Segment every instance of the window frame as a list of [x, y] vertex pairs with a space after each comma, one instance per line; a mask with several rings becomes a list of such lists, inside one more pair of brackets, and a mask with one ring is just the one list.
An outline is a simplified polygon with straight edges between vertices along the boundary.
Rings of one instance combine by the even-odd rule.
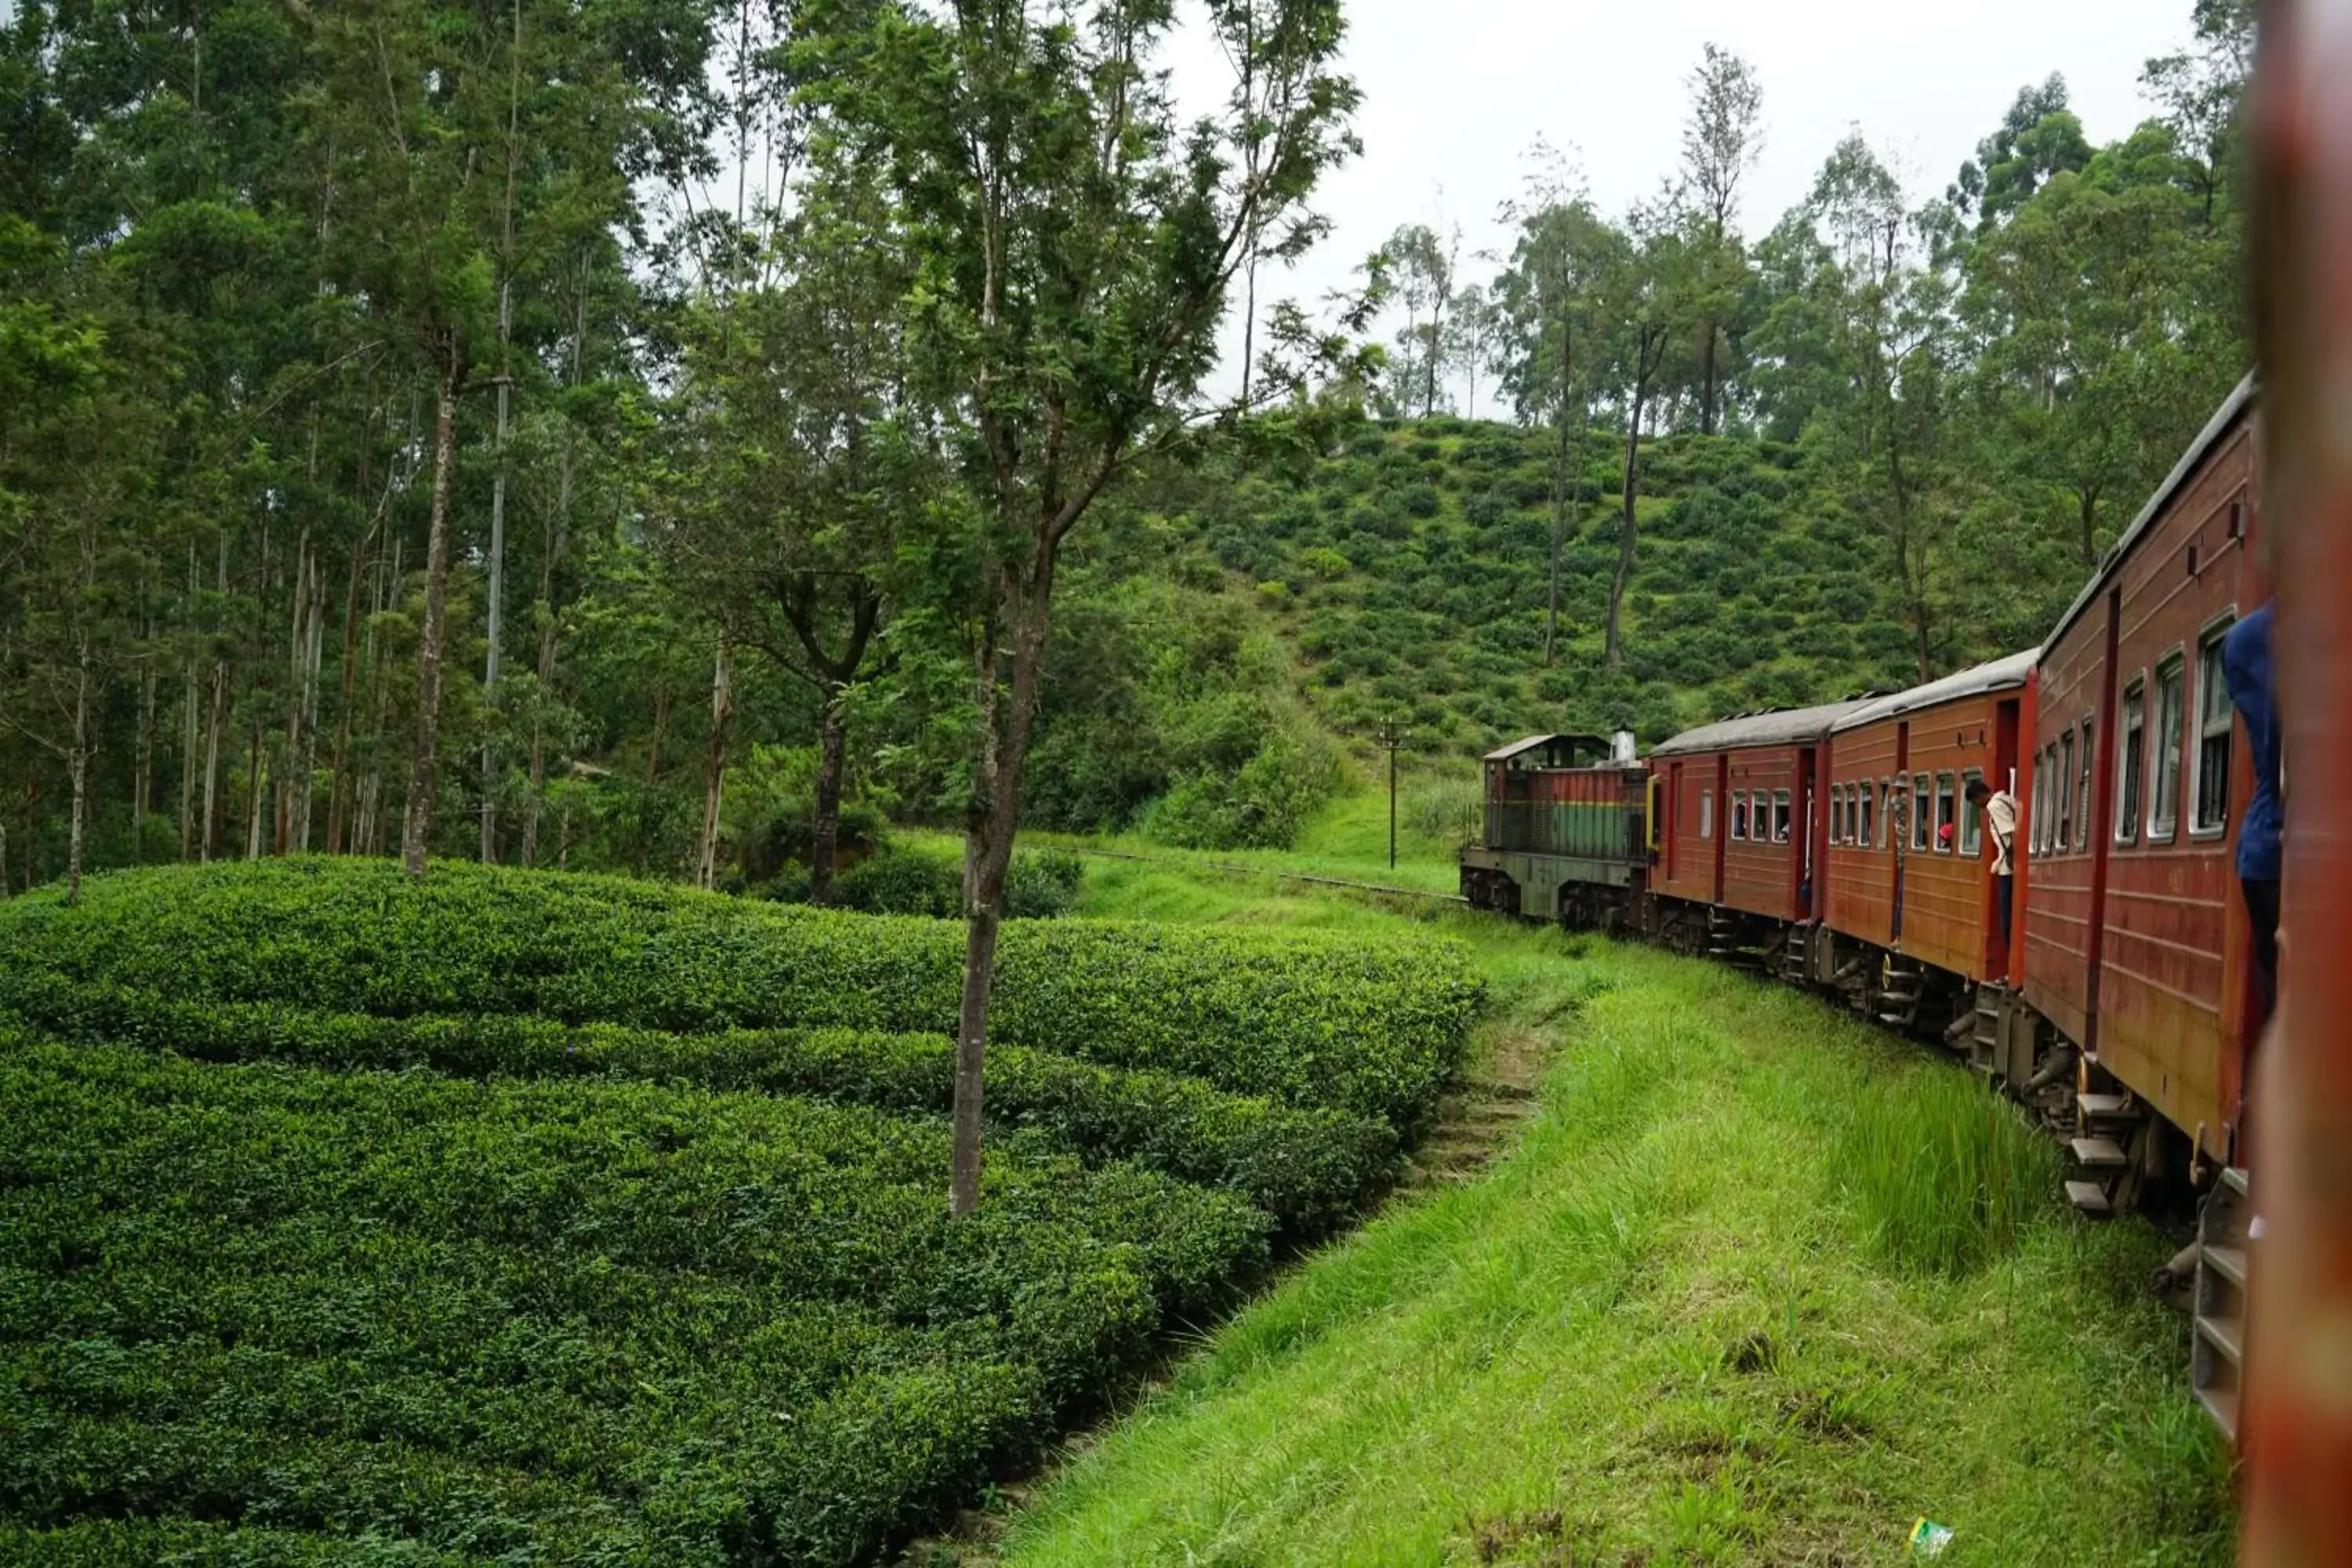
[[2119, 721], [2119, 741], [2116, 778], [2118, 796], [2114, 841], [2124, 846], [2135, 845], [2139, 841], [2142, 813], [2147, 805], [2146, 786], [2148, 672], [2144, 667], [2135, 673], [2124, 689]]
[[1749, 811], [1749, 794], [1745, 790], [1731, 791], [1730, 840], [1735, 843], [1748, 842]]
[[1898, 791], [1899, 776], [1890, 775], [1880, 780], [1881, 797], [1880, 801], [1881, 839], [1883, 846], [1891, 853], [1898, 853], [1901, 847], [1902, 835], [1899, 821], [1901, 796]]
[[[2193, 841], [2226, 837], [2231, 826], [2231, 775], [2235, 763], [2237, 713], [2227, 689], [2227, 677], [2222, 666], [2222, 646], [2236, 619], [2234, 608], [2216, 617], [2200, 629], [2197, 644], [2197, 725], [2193, 737], [2184, 729], [2184, 745], [2193, 742], [2185, 757], [2189, 775], [2184, 793], [2189, 810], [2189, 835]], [[2206, 752], [2209, 742], [2218, 740], [2221, 744], [2219, 817], [2210, 822], [2205, 819]], [[2221, 696], [2219, 713], [2212, 712], [2206, 694], [2207, 661], [2210, 653], [2213, 683]]]
[[2057, 740], [2055, 757], [2057, 803], [2053, 830], [2053, 854], [2060, 856], [2071, 855], [2076, 848], [2074, 789], [2076, 772], [2075, 764], [2074, 727], [2070, 723], [2064, 727]]
[[1715, 818], [1715, 791], [1709, 786], [1702, 788], [1700, 795], [1699, 838], [1703, 841], [1712, 841], [1714, 837]]
[[1929, 772], [1922, 770], [1908, 773], [1907, 804], [1910, 814], [1908, 827], [1909, 848], [1915, 853], [1928, 852], [1932, 847], [1933, 781]]
[[[2186, 709], [2188, 684], [2185, 646], [2177, 646], [2155, 665], [2154, 683], [2158, 710], [2155, 715], [2158, 742], [2149, 751], [2149, 782], [2146, 837], [2150, 843], [2173, 843], [2179, 830], [2180, 793], [2185, 768], [2182, 752], [2186, 739]], [[2170, 760], [2173, 764], [2171, 798], [2168, 814], [2163, 787], [2166, 760], [2163, 735], [2168, 714], [2163, 692], [2168, 678], [2175, 684], [2175, 695], [2168, 711], [2172, 723]]]
[[2078, 790], [2076, 832], [2077, 853], [2088, 854], [2092, 849], [2095, 828], [2095, 793], [2096, 777], [2095, 750], [2095, 719], [2094, 715], [2083, 717], [2078, 725], [2079, 751], [2077, 761], [2077, 784]]
[[[1958, 835], [1958, 800], [1955, 773], [1948, 770], [1941, 770], [1935, 774], [1934, 826], [1932, 847], [1935, 853], [1948, 855], [1956, 853]], [[1948, 811], [1954, 828], [1954, 842], [1947, 846], [1942, 832]]]
[[2047, 853], [2051, 815], [2049, 805], [2050, 782], [2053, 770], [2049, 762], [2046, 747], [2037, 750], [2032, 756], [2033, 781], [2030, 792], [2030, 817], [2027, 845], [2029, 852], [2037, 856]]
[[1969, 789], [1973, 784], [1985, 782], [1982, 769], [1971, 767], [1962, 771], [1958, 804], [1958, 824], [1957, 834], [1958, 854], [1965, 858], [1981, 858], [1984, 842], [1984, 818], [1982, 810], [1968, 798]]
[[1858, 787], [1857, 847], [1865, 849], [1874, 848], [1874, 837], [1875, 787], [1872, 782], [1865, 780]]
[[1784, 845], [1790, 842], [1793, 830], [1793, 804], [1792, 792], [1787, 788], [1771, 791], [1770, 800], [1771, 813], [1770, 827], [1771, 833], [1770, 842], [1775, 845]]

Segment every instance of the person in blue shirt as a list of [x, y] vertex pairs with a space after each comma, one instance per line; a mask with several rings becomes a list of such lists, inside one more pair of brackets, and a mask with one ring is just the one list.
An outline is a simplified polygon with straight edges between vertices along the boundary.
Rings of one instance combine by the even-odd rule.
[[2237, 869], [2252, 931], [2253, 950], [2265, 1024], [2275, 1005], [2276, 995], [2283, 847], [2283, 805], [2281, 797], [2280, 735], [2273, 668], [2273, 605], [2266, 604], [2231, 628], [2221, 650], [2224, 678], [2247, 732], [2255, 783], [2240, 826]]

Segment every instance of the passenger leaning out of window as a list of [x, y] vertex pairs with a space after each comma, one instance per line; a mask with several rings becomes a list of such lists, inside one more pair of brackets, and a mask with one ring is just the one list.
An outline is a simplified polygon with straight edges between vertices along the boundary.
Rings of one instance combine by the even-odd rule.
[[2018, 803], [2007, 790], [1995, 791], [1981, 780], [1969, 781], [1965, 797], [1984, 817], [1993, 855], [1993, 868], [2000, 936], [2005, 949], [2011, 938], [2014, 873], [2012, 850], [2019, 814]]
[[2244, 722], [2252, 752], [2255, 783], [2240, 829], [2237, 868], [2250, 920], [2263, 1014], [2265, 1023], [2275, 1007], [2281, 900], [2283, 820], [2278, 716], [2272, 665], [2272, 606], [2266, 604], [2232, 627], [2222, 643], [2222, 670], [2233, 702]]

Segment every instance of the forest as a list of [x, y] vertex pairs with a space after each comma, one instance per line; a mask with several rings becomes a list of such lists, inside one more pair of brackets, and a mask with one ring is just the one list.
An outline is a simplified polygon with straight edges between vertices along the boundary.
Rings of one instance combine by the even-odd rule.
[[[821, 902], [895, 820], [963, 829], [965, 894], [1002, 903], [1016, 826], [1138, 829], [1179, 845], [1286, 844], [1381, 723], [1405, 724], [1433, 767], [1498, 738], [1568, 725], [1642, 731], [1912, 681], [2033, 642], [2246, 363], [2236, 110], [2251, 58], [2251, 6], [2195, 0], [2181, 54], [2146, 62], [2147, 120], [2120, 142], [2092, 145], [2058, 77], [2026, 86], [1943, 193], [1918, 204], [1859, 132], [1826, 152], [1807, 200], [1765, 226], [1745, 201], [1769, 106], [1749, 63], [1710, 44], [1694, 54], [1682, 146], [1658, 149], [1657, 195], [1622, 213], [1597, 210], [1569, 160], [1538, 151], [1503, 255], [1481, 261], [1451, 228], [1405, 222], [1334, 300], [1275, 300], [1285, 262], [1326, 241], [1317, 179], [1357, 152], [1336, 0], [1214, 0], [1199, 18], [1119, 0], [992, 27], [992, 9], [844, 0], [31, 0], [0, 37], [0, 895], [102, 868], [320, 852], [631, 871]], [[1159, 71], [1178, 25], [1214, 29], [1230, 75], [1188, 120]], [[1239, 323], [1240, 376], [1219, 374], [1220, 342]]]

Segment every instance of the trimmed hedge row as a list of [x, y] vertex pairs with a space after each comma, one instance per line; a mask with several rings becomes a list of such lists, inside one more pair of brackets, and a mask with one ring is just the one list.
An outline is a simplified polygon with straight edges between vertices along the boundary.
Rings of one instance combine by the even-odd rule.
[[[0, 974], [0, 1016], [14, 1015], [52, 1037], [139, 1046], [217, 1061], [282, 1060], [327, 1068], [427, 1067], [468, 1077], [605, 1075], [814, 1097], [910, 1113], [944, 1112], [952, 1103], [954, 1041], [946, 1036], [886, 1034], [840, 1029], [679, 1035], [607, 1025], [574, 1026], [523, 1016], [390, 1017], [320, 1013], [268, 1004], [191, 1001], [20, 968]], [[1340, 1110], [1294, 1109], [1173, 1074], [1107, 1067], [1018, 1047], [996, 1047], [988, 1058], [987, 1106], [998, 1123], [1033, 1131], [1094, 1163], [1127, 1159], [1193, 1184], [1232, 1189], [1267, 1212], [1294, 1238], [1323, 1233], [1346, 1216], [1393, 1171], [1398, 1140], [1386, 1122]]]
[[[635, 882], [445, 863], [418, 884], [384, 861], [300, 859], [124, 872], [86, 880], [79, 908], [46, 892], [0, 903], [0, 959], [83, 981], [108, 980], [167, 994], [402, 1016], [420, 1013], [521, 1014], [675, 1031], [822, 1026], [950, 1034], [955, 1026], [964, 937], [957, 923], [792, 910]], [[1186, 1073], [1235, 1091], [1379, 1116], [1402, 1130], [1424, 1116], [1456, 1063], [1484, 994], [1465, 951], [1451, 942], [1068, 921], [1008, 924], [1002, 940], [991, 1026], [993, 1040], [1115, 1065]]]
[[950, 1220], [938, 1190], [947, 1142], [940, 1124], [782, 1099], [610, 1081], [505, 1080], [199, 1063], [126, 1048], [26, 1043], [0, 1028], [0, 1095], [12, 1124], [0, 1151], [0, 1510], [18, 1529], [131, 1536], [77, 1520], [196, 1517], [257, 1531], [408, 1542], [422, 1552], [558, 1561], [851, 1563], [870, 1555], [1049, 1433], [1055, 1415], [1132, 1363], [1168, 1318], [1212, 1310], [1265, 1258], [1267, 1220], [1241, 1201], [1132, 1169], [999, 1154], [979, 1216]]

